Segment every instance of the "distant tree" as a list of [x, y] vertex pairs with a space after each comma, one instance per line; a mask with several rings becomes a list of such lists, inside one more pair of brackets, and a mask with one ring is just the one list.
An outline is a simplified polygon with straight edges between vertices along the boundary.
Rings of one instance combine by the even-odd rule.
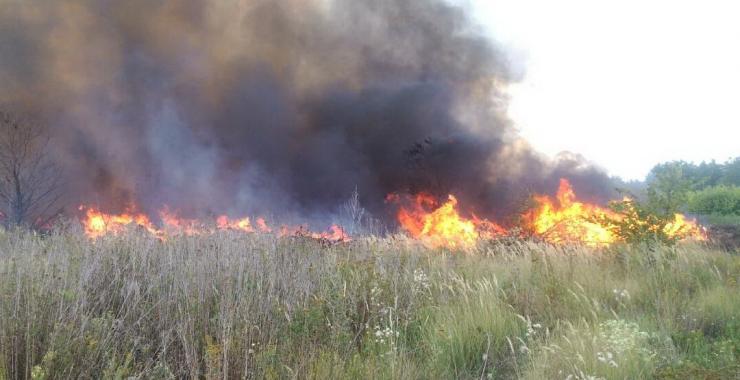
[[740, 156], [722, 163], [718, 163], [713, 161], [696, 164], [683, 161], [673, 161], [659, 164], [653, 167], [646, 180], [649, 183], [653, 181], [658, 177], [667, 173], [673, 170], [680, 170], [683, 179], [687, 181], [691, 189], [696, 191], [720, 185], [736, 186], [740, 186]]
[[62, 188], [62, 177], [58, 167], [49, 155], [49, 136], [46, 129], [40, 125], [17, 117], [8, 112], [0, 110], [0, 207], [1, 223], [7, 226], [21, 226], [35, 228], [42, 228], [60, 214], [62, 209], [58, 207]]
[[713, 161], [707, 162], [702, 162], [697, 165], [688, 165], [685, 169], [685, 175], [694, 189], [701, 189], [718, 185], [722, 181], [724, 174], [724, 166]]
[[691, 166], [683, 161], [677, 161], [657, 165], [653, 168], [648, 177], [647, 186], [647, 204], [644, 206], [649, 209], [653, 213], [664, 217], [672, 216], [682, 208], [687, 202], [690, 190], [692, 189], [692, 181], [683, 174]]
[[730, 160], [723, 165], [723, 176], [721, 181], [723, 185], [732, 186], [736, 186], [740, 187], [740, 157], [737, 157], [732, 160]]

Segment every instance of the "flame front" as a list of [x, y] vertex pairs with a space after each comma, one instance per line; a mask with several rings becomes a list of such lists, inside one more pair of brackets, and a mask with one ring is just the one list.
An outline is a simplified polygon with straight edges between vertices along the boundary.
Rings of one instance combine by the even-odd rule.
[[[132, 205], [119, 215], [105, 213], [94, 207], [80, 206], [80, 211], [84, 211], [82, 222], [86, 236], [94, 239], [108, 234], [117, 235], [130, 228], [139, 228], [162, 240], [172, 235], [196, 235], [214, 233], [222, 229], [247, 233], [274, 233], [280, 236], [290, 236], [305, 237], [328, 242], [344, 242], [352, 240], [340, 225], [332, 225], [326, 232], [314, 232], [303, 226], [282, 226], [272, 229], [262, 217], [253, 219], [249, 217], [234, 218], [221, 214], [208, 223], [197, 219], [183, 218], [166, 207], [158, 213], [159, 219], [155, 222]], [[442, 247], [457, 249], [468, 249], [474, 247], [479, 239], [491, 239], [512, 234], [498, 224], [487, 219], [481, 219], [471, 212], [468, 218], [460, 214], [457, 197], [449, 194], [443, 203], [428, 193], [421, 193], [414, 196], [389, 195], [387, 200], [400, 205], [397, 216], [400, 227], [412, 237], [433, 248]], [[620, 220], [623, 216], [607, 208], [579, 201], [567, 179], [561, 179], [559, 188], [555, 197], [540, 195], [534, 197], [538, 206], [522, 215], [523, 227], [531, 231], [533, 235], [555, 244], [579, 243], [594, 246], [604, 246], [620, 240], [613, 231], [594, 221], [606, 219]], [[705, 240], [705, 233], [701, 227], [681, 214], [676, 214], [673, 221], [665, 225], [664, 232], [669, 236]]]
[[[607, 208], [579, 201], [570, 183], [565, 179], [561, 179], [555, 198], [541, 194], [534, 197], [538, 206], [522, 215], [523, 227], [534, 235], [552, 244], [570, 244], [575, 243], [593, 246], [605, 246], [620, 240], [610, 229], [595, 221], [605, 219], [620, 220], [623, 216]], [[474, 215], [470, 218], [462, 217], [458, 210], [458, 201], [455, 196], [449, 195], [446, 201], [440, 204], [435, 197], [425, 193], [421, 193], [411, 198], [410, 202], [396, 194], [390, 194], [386, 200], [402, 205], [397, 214], [397, 219], [402, 229], [428, 246], [466, 249], [474, 246], [479, 239], [489, 239], [513, 234], [500, 226], [486, 219], [480, 219]], [[665, 226], [664, 231], [668, 236], [698, 240], [706, 240], [705, 235], [701, 227], [681, 214], [676, 214], [674, 220]]]
[[[419, 239], [426, 245], [431, 247], [468, 248], [474, 246], [477, 240], [482, 237], [492, 238], [496, 235], [504, 234], [505, 230], [496, 224], [485, 219], [482, 220], [474, 216], [469, 219], [461, 216], [457, 210], [458, 200], [452, 195], [448, 195], [447, 201], [440, 205], [433, 196], [423, 193], [415, 196], [409, 207], [401, 207], [398, 212], [397, 217], [401, 227], [413, 237]], [[389, 199], [398, 202], [400, 198], [396, 195], [391, 195]]]
[[[161, 222], [159, 227], [153, 223], [147, 215], [136, 211], [136, 207], [129, 207], [125, 212], [118, 214], [105, 213], [94, 207], [80, 206], [79, 210], [84, 212], [84, 216], [81, 220], [86, 236], [93, 239], [108, 235], [115, 235], [120, 234], [130, 228], [140, 228], [158, 238], [162, 240], [171, 235], [185, 235], [189, 236], [213, 233], [220, 230], [227, 230], [248, 233], [272, 233], [273, 229], [267, 223], [264, 218], [259, 217], [254, 220], [254, 225], [249, 217], [239, 218], [231, 218], [226, 215], [219, 215], [210, 223], [195, 219], [184, 218], [171, 211], [166, 207], [158, 213]], [[341, 226], [334, 224], [325, 232], [313, 232], [302, 226], [281, 226], [277, 231], [279, 236], [301, 236], [329, 242], [346, 242], [352, 240]]]

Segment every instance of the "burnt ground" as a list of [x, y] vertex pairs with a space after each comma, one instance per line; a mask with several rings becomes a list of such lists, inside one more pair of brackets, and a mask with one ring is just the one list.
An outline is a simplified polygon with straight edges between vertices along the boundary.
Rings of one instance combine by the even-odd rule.
[[740, 252], [740, 225], [713, 225], [708, 228], [708, 234], [710, 241], [720, 247], [729, 251], [737, 253]]

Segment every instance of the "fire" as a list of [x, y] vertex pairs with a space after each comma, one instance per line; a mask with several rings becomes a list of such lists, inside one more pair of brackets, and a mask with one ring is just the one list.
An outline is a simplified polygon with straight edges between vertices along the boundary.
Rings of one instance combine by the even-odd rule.
[[[505, 234], [505, 230], [496, 224], [485, 219], [479, 219], [474, 215], [470, 218], [461, 217], [457, 209], [458, 202], [455, 196], [449, 194], [447, 201], [440, 205], [434, 197], [424, 192], [414, 197], [409, 207], [401, 207], [397, 214], [398, 221], [403, 229], [413, 237], [420, 240], [429, 247], [469, 248], [475, 245], [478, 239], [482, 237], [490, 238], [496, 235]], [[393, 194], [388, 197], [389, 201], [400, 202], [400, 196]]]
[[[593, 246], [605, 246], [621, 240], [614, 232], [597, 221], [606, 218], [613, 220], [622, 220], [622, 215], [606, 207], [579, 201], [570, 183], [565, 179], [561, 179], [555, 198], [541, 194], [534, 197], [538, 206], [522, 215], [523, 227], [534, 235], [552, 244], [564, 244], [575, 243]], [[446, 201], [440, 204], [435, 197], [425, 193], [421, 193], [409, 199], [404, 199], [396, 194], [390, 194], [386, 200], [401, 205], [397, 213], [397, 220], [403, 230], [429, 247], [446, 247], [456, 249], [467, 249], [473, 247], [479, 239], [490, 239], [514, 234], [497, 224], [486, 219], [481, 219], [473, 214], [470, 218], [462, 217], [458, 210], [458, 199], [453, 195], [449, 195]], [[705, 240], [705, 235], [701, 227], [681, 214], [676, 214], [674, 220], [665, 226], [664, 232], [669, 236], [684, 237], [697, 240]]]
[[83, 221], [83, 225], [86, 235], [91, 238], [96, 238], [108, 234], [118, 234], [124, 231], [129, 226], [137, 226], [151, 233], [156, 236], [162, 236], [161, 230], [157, 229], [146, 215], [135, 211], [132, 207], [120, 214], [107, 214], [102, 212], [95, 208], [80, 206], [80, 211], [85, 211], [85, 218]]
[[603, 225], [588, 221], [595, 217], [606, 216], [617, 219], [617, 214], [608, 209], [595, 205], [577, 201], [576, 196], [569, 182], [565, 179], [561, 179], [555, 200], [543, 195], [533, 197], [539, 206], [535, 209], [525, 213], [523, 218], [530, 229], [537, 235], [552, 243], [569, 243], [578, 242], [594, 246], [611, 244], [617, 240], [616, 236]]
[[[129, 207], [125, 212], [118, 214], [111, 214], [105, 213], [94, 207], [80, 206], [79, 210], [85, 213], [81, 220], [86, 236], [93, 239], [108, 235], [116, 235], [134, 227], [142, 229], [162, 240], [171, 235], [197, 235], [213, 233], [220, 230], [228, 230], [249, 233], [273, 233], [273, 230], [262, 217], [256, 218], [253, 223], [251, 217], [231, 218], [226, 215], [219, 215], [210, 223], [195, 219], [183, 218], [165, 207], [158, 214], [161, 222], [159, 226], [151, 221], [147, 215], [137, 211], [135, 207]], [[341, 226], [334, 224], [325, 232], [313, 232], [302, 226], [297, 227], [281, 226], [277, 231], [279, 236], [297, 236], [306, 237], [333, 243], [351, 241], [350, 237]]]
[[[314, 232], [303, 226], [281, 226], [274, 228], [268, 225], [264, 218], [217, 216], [210, 221], [185, 218], [165, 207], [157, 214], [158, 218], [154, 221], [133, 206], [118, 214], [108, 214], [94, 207], [80, 206], [80, 211], [84, 212], [82, 219], [85, 234], [92, 239], [111, 234], [119, 234], [130, 228], [139, 228], [162, 240], [173, 235], [200, 235], [225, 230], [247, 233], [271, 233], [280, 236], [304, 237], [332, 243], [349, 241], [352, 239], [341, 226], [334, 224], [325, 232]], [[433, 248], [444, 247], [455, 249], [470, 249], [481, 239], [491, 239], [514, 234], [494, 222], [471, 213], [466, 216], [461, 215], [457, 198], [450, 194], [444, 202], [427, 193], [420, 193], [414, 196], [389, 195], [387, 200], [400, 205], [396, 216], [401, 228], [412, 237]], [[604, 207], [579, 201], [570, 183], [562, 178], [555, 197], [540, 195], [534, 197], [538, 206], [522, 215], [523, 227], [534, 235], [554, 244], [578, 243], [593, 246], [605, 246], [620, 240], [614, 231], [598, 222], [605, 219], [621, 221], [624, 215]], [[666, 225], [663, 232], [670, 236], [700, 240], [706, 240], [704, 230], [693, 221], [680, 214], [676, 214], [674, 220]]]
[[[558, 191], [554, 200], [547, 196], [536, 196], [539, 207], [525, 214], [524, 219], [535, 235], [539, 236], [552, 243], [581, 243], [592, 246], [604, 246], [619, 240], [618, 236], [604, 226], [592, 221], [605, 217], [614, 220], [621, 220], [622, 216], [607, 208], [578, 201], [570, 183], [565, 179], [561, 179]], [[694, 221], [688, 220], [683, 214], [675, 214], [673, 221], [664, 226], [663, 232], [668, 236], [698, 240], [707, 240], [703, 231]]]
[[346, 242], [351, 241], [351, 237], [347, 234], [341, 226], [334, 224], [329, 227], [328, 231], [319, 233], [310, 231], [304, 226], [293, 227], [281, 226], [279, 234], [281, 236], [290, 236], [307, 237], [322, 241], [333, 242]]
[[[169, 210], [170, 209], [166, 207], [158, 213], [162, 222], [164, 230], [186, 235], [197, 235], [203, 232], [198, 220], [179, 217], [177, 214]], [[164, 235], [166, 231], [161, 231], [159, 235]]]
[[233, 230], [245, 232], [255, 232], [257, 231], [265, 233], [271, 232], [272, 230], [266, 223], [263, 218], [256, 218], [256, 228], [252, 224], [251, 219], [247, 217], [239, 219], [229, 219], [229, 217], [225, 215], [221, 215], [216, 218], [216, 225], [218, 229], [225, 230]]
[[690, 239], [701, 241], [707, 240], [706, 230], [697, 224], [695, 220], [689, 220], [682, 214], [675, 214], [674, 221], [666, 225], [665, 228], [666, 233], [670, 236], [674, 236], [680, 234]]

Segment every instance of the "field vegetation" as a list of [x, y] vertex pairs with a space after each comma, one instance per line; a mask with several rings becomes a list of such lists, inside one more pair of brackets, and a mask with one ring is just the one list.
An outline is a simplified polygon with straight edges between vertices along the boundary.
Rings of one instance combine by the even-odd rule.
[[482, 241], [474, 250], [463, 252], [427, 248], [402, 236], [358, 238], [349, 243], [333, 244], [300, 237], [290, 238], [222, 231], [208, 236], [172, 237], [163, 242], [139, 230], [89, 241], [81, 232], [68, 231], [44, 236], [20, 230], [0, 233], [0, 379], [64, 379], [73, 378], [148, 379], [196, 378], [215, 379], [249, 378], [554, 379], [734, 379], [740, 374], [740, 256], [692, 242], [668, 246], [616, 245], [602, 249], [573, 246], [556, 246], [520, 240]]
[[702, 223], [714, 226], [740, 226], [740, 156], [723, 163], [707, 162], [696, 164], [680, 161], [675, 161], [662, 163], [655, 166], [646, 178], [645, 191], [648, 204], [653, 208], [689, 213], [690, 215], [697, 216]]

